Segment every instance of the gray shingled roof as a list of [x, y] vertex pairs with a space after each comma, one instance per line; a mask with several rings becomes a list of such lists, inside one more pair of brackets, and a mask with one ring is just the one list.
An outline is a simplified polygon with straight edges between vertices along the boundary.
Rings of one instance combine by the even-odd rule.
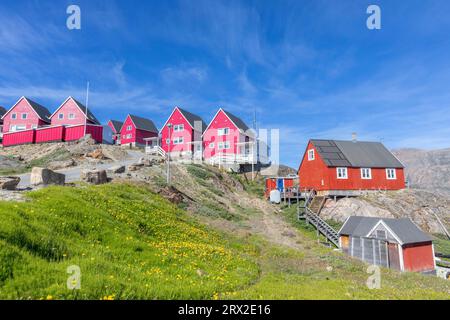
[[144, 130], [157, 133], [159, 131], [158, 130], [155, 125], [151, 120], [133, 115], [129, 115], [137, 129]]
[[243, 121], [238, 117], [229, 112], [222, 109], [222, 110], [232, 121], [239, 129], [245, 132], [245, 131], [249, 130], [249, 128], [245, 123], [244, 121]]
[[[100, 125], [100, 123], [91, 111], [90, 107], [89, 109], [88, 107], [88, 114], [87, 118], [96, 124]], [[82, 111], [86, 116], [86, 106], [85, 106], [81, 103], [75, 99], [73, 98], [72, 98]]]
[[206, 129], [207, 125], [206, 124], [201, 117], [192, 113], [188, 111], [178, 107], [178, 108], [183, 115], [194, 129], [195, 127], [195, 122], [196, 122], [200, 121], [202, 125], [202, 132]]
[[360, 237], [367, 237], [369, 233], [381, 219], [395, 234], [395, 236], [401, 240], [402, 244], [418, 243], [432, 241], [431, 237], [418, 228], [409, 218], [394, 219], [386, 218], [369, 217], [355, 216], [351, 216], [345, 223], [338, 234], [344, 235], [348, 235]]
[[351, 167], [384, 168], [402, 168], [404, 167], [400, 161], [380, 142], [375, 142], [328, 140], [319, 140], [313, 139], [311, 141], [327, 166], [332, 167]]
[[41, 105], [35, 102], [30, 99], [25, 97], [25, 98], [41, 119], [44, 121], [50, 122], [50, 118], [51, 114], [48, 109]]
[[116, 132], [120, 132], [122, 125], [123, 127], [123, 122], [115, 120], [110, 120], [110, 121], [112, 124]]

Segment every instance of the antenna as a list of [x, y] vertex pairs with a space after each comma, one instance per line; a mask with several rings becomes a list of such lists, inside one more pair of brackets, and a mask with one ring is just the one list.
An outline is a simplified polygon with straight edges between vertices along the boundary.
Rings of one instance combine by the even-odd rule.
[[85, 106], [86, 108], [85, 121], [84, 136], [86, 136], [87, 127], [88, 111], [89, 95], [89, 85], [90, 85], [89, 81], [87, 81], [86, 96]]

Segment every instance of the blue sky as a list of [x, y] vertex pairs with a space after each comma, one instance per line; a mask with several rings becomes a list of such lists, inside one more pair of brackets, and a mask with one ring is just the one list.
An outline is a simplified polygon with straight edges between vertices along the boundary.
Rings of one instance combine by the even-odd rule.
[[[382, 141], [390, 148], [408, 147], [427, 148], [450, 148], [450, 1], [390, 1], [338, 0], [284, 1], [279, 0], [235, 1], [198, 0], [182, 1], [58, 1], [52, 0], [42, 1], [2, 0], [0, 7], [0, 104], [8, 108], [23, 94], [46, 106], [53, 112], [69, 94], [84, 102], [86, 81], [91, 83], [90, 106], [100, 120], [123, 119], [128, 112], [152, 118], [158, 126], [163, 124], [174, 106], [178, 105], [200, 115], [208, 123], [219, 106], [228, 109], [251, 125], [255, 109], [259, 128], [280, 128], [282, 162], [297, 168], [308, 138], [350, 139], [352, 132], [357, 132], [359, 139]], [[379, 4], [382, 14], [382, 30], [366, 29], [366, 10], [369, 4]], [[66, 29], [66, 7], [74, 3], [81, 7], [82, 30]]]

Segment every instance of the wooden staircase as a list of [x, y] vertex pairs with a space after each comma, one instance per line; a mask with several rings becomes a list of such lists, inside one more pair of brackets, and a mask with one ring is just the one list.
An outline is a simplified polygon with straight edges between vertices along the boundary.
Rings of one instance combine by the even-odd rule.
[[300, 219], [304, 219], [311, 224], [316, 228], [318, 232], [325, 236], [326, 239], [332, 243], [337, 247], [339, 247], [339, 236], [337, 232], [327, 223], [323, 219], [318, 216], [323, 207], [327, 197], [321, 196], [316, 196], [315, 190], [313, 190], [307, 193], [305, 203], [299, 207], [298, 218]]

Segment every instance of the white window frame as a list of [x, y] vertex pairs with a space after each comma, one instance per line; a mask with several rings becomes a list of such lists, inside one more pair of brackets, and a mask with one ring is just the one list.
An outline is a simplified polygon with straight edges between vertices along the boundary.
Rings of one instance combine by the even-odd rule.
[[26, 120], [28, 117], [28, 113], [22, 113], [21, 115], [21, 119], [24, 120]]
[[226, 150], [230, 149], [231, 148], [230, 141], [224, 141], [223, 145], [223, 149]]
[[214, 149], [215, 145], [214, 141], [213, 143], [212, 141], [209, 145], [210, 150], [211, 149]]
[[361, 168], [361, 179], [366, 180], [371, 180], [372, 178], [372, 173], [371, 168]]
[[346, 167], [337, 167], [336, 169], [337, 179], [341, 180], [345, 180], [348, 179], [348, 168]]
[[396, 174], [396, 169], [392, 168], [386, 168], [386, 179], [389, 180], [395, 180], [397, 179]]
[[174, 132], [180, 132], [184, 131], [184, 124], [177, 124], [179, 125], [175, 125], [174, 128]]
[[184, 144], [184, 138], [182, 137], [177, 137], [175, 138], [174, 139], [174, 145], [177, 145]]
[[307, 151], [308, 155], [308, 161], [312, 161], [315, 160], [315, 151], [314, 149], [310, 149]]
[[132, 129], [132, 126], [130, 125], [128, 125], [126, 130], [129, 131], [133, 130]]
[[11, 119], [16, 120], [17, 118], [17, 113], [12, 113], [11, 115]]
[[132, 139], [132, 134], [127, 134], [126, 137], [126, 139]]
[[58, 120], [63, 120], [64, 118], [64, 114], [63, 113], [59, 113], [58, 116]]
[[70, 113], [68, 117], [68, 119], [72, 120], [75, 119], [75, 114], [74, 113]]
[[217, 130], [218, 136], [225, 136], [229, 135], [229, 128], [227, 127], [223, 128], [220, 128]]

